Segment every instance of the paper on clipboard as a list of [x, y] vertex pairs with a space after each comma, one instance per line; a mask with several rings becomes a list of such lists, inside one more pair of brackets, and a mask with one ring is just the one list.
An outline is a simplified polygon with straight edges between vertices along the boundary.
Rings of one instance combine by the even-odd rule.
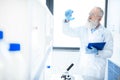
[[104, 46], [105, 46], [106, 42], [99, 42], [95, 43], [90, 43], [88, 44], [88, 48], [91, 49], [91, 47], [94, 47], [98, 50], [103, 50]]

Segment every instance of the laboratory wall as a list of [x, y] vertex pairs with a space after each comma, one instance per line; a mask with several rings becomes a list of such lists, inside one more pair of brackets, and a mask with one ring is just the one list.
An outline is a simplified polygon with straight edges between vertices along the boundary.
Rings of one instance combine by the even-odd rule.
[[120, 42], [120, 1], [118, 0], [108, 0], [108, 4], [107, 17], [107, 27], [112, 33], [114, 42], [113, 51], [113, 56], [109, 59], [108, 64], [107, 79], [105, 80], [114, 80], [112, 79], [116, 80], [120, 80], [120, 44], [119, 46]]
[[31, 73], [32, 71], [31, 76], [32, 76], [31, 78], [35, 80], [45, 80], [43, 79], [45, 74], [44, 75], [44, 70], [46, 65], [46, 61], [48, 57], [48, 56], [52, 50], [52, 39], [53, 35], [52, 37], [53, 31], [53, 16], [45, 4], [43, 4], [38, 1], [33, 1], [32, 4], [32, 50], [31, 69], [32, 67], [31, 71], [32, 69]]
[[[31, 33], [31, 28], [30, 24], [29, 15], [28, 1], [26, 0], [0, 0], [0, 30], [3, 31], [3, 39], [0, 40], [0, 57], [0, 80], [27, 80], [29, 76], [29, 55], [31, 51], [30, 52], [31, 41], [30, 37]], [[14, 51], [9, 51], [10, 43], [16, 43], [20, 44], [20, 50]]]
[[[49, 52], [51, 49], [52, 41], [51, 43], [52, 35], [52, 27], [51, 29], [52, 23], [52, 16], [44, 3], [39, 0], [0, 0], [0, 80], [34, 80], [36, 74], [40, 76], [40, 68], [44, 67], [44, 65], [42, 66], [41, 64], [46, 61], [45, 60], [47, 54], [45, 53], [49, 53]], [[39, 72], [38, 74], [36, 73]], [[2, 38], [1, 36], [2, 34]]]

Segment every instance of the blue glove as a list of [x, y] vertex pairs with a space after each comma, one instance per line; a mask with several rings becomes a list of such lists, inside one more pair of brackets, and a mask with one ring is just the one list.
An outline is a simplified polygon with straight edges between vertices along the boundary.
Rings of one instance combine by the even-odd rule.
[[86, 53], [89, 54], [96, 54], [97, 56], [98, 52], [98, 51], [95, 47], [91, 47], [91, 49], [87, 47], [86, 48]]
[[73, 10], [69, 9], [66, 11], [65, 10], [65, 14], [66, 20], [71, 21], [69, 20], [74, 20], [74, 18], [72, 16]]

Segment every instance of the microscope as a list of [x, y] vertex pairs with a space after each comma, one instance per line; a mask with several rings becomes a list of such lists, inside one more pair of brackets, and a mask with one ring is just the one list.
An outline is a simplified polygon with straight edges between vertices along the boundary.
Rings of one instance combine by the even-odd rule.
[[75, 80], [75, 79], [71, 74], [70, 76], [69, 71], [73, 66], [74, 64], [73, 63], [65, 70], [67, 71], [63, 73], [61, 77], [62, 80]]

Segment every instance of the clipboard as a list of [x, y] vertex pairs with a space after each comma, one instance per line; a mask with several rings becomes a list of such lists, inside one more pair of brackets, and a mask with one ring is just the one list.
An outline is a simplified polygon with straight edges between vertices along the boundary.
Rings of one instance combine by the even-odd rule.
[[90, 49], [92, 48], [90, 47], [94, 47], [98, 50], [103, 50], [104, 46], [105, 46], [106, 42], [99, 42], [95, 43], [89, 43], [87, 47]]

